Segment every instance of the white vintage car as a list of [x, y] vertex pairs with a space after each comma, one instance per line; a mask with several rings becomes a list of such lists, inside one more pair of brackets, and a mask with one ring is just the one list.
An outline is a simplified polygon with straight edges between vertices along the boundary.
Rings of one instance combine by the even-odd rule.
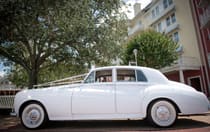
[[109, 67], [104, 67], [92, 69], [81, 84], [76, 84], [57, 86], [46, 88], [27, 90], [22, 91], [17, 94], [15, 98], [15, 113], [21, 118], [21, 122], [26, 128], [35, 129], [42, 126], [49, 120], [55, 121], [72, 120], [122, 120], [135, 120], [147, 118], [152, 124], [161, 127], [169, 127], [175, 123], [178, 114], [190, 115], [204, 113], [210, 110], [209, 102], [206, 96], [202, 93], [197, 91], [193, 88], [184, 84], [170, 81], [159, 71], [151, 68], [131, 66], [111, 66]]

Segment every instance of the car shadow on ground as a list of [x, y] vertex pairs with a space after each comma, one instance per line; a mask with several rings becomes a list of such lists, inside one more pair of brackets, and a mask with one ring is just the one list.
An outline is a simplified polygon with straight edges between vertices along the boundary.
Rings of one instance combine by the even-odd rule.
[[[210, 127], [210, 124], [203, 122], [186, 118], [180, 118], [182, 119], [178, 119], [175, 125], [169, 128], [159, 128], [151, 126], [148, 122], [144, 120], [129, 121], [64, 121], [60, 122], [54, 121], [49, 122], [44, 128], [37, 130], [40, 131], [60, 131], [58, 132], [67, 131], [75, 131], [79, 132], [90, 131], [92, 132], [97, 131], [168, 131], [172, 130], [173, 131], [186, 129], [186, 130], [195, 128], [199, 128]], [[25, 132], [32, 131], [26, 129], [21, 125], [19, 120], [15, 117], [1, 116], [0, 123], [0, 130], [1, 132], [6, 131], [16, 132], [18, 131]]]
[[181, 119], [178, 119], [176, 123], [176, 124], [171, 127], [167, 128], [160, 128], [152, 126], [145, 120], [127, 121], [74, 121], [56, 122], [51, 122], [44, 128], [47, 129], [64, 129], [66, 128], [74, 130], [89, 131], [95, 130], [96, 131], [100, 130], [104, 131], [153, 131], [172, 130], [176, 130], [187, 129], [198, 128], [209, 127], [210, 125], [209, 123], [194, 120], [190, 119], [186, 119], [185, 118]]

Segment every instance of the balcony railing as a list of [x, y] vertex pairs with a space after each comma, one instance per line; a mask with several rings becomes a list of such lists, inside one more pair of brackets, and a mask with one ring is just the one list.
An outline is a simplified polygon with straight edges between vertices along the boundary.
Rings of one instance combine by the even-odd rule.
[[174, 30], [179, 28], [179, 24], [176, 22], [172, 24], [165, 29], [165, 33], [167, 34], [173, 31]]
[[204, 28], [210, 26], [210, 5], [204, 10], [203, 14], [202, 14], [199, 16], [200, 18], [201, 27]]
[[161, 69], [162, 72], [165, 73], [174, 71], [185, 70], [198, 70], [200, 68], [200, 64], [197, 58], [193, 57], [183, 56], [181, 57], [172, 65]]

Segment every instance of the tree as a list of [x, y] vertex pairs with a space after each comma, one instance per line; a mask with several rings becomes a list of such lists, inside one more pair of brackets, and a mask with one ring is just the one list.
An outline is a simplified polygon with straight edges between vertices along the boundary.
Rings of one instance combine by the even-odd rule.
[[159, 69], [164, 67], [169, 66], [178, 58], [178, 52], [175, 50], [178, 48], [178, 44], [165, 35], [152, 30], [147, 30], [131, 39], [128, 43], [124, 53], [123, 54], [123, 62], [127, 64], [130, 61], [135, 60], [135, 57], [133, 51], [135, 49], [137, 49], [137, 61], [138, 65], [149, 67], [151, 67]]
[[2, 0], [0, 6], [0, 54], [19, 65], [24, 69], [28, 76], [29, 80], [29, 88], [38, 83], [38, 78], [40, 71], [43, 71], [54, 65], [63, 64], [71, 64], [83, 67], [88, 64], [88, 66], [93, 59], [97, 63], [108, 62], [119, 53], [119, 42], [123, 40], [126, 32], [125, 22], [125, 16], [118, 11], [122, 4], [120, 0], [108, 0], [104, 1], [96, 0], [87, 0], [83, 1], [73, 0], [69, 1], [65, 0]]

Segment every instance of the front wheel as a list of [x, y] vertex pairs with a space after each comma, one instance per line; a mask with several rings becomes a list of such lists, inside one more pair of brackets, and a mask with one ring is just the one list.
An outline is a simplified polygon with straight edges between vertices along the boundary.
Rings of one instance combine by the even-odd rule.
[[151, 124], [161, 127], [169, 127], [174, 124], [177, 118], [177, 112], [173, 104], [168, 101], [164, 100], [159, 100], [155, 102], [154, 102], [149, 106], [148, 113], [148, 119]]
[[39, 128], [45, 124], [47, 120], [47, 116], [44, 109], [43, 108], [40, 104], [36, 103], [31, 103], [24, 107], [24, 108], [21, 115], [21, 122], [24, 126], [25, 127], [29, 129], [35, 129]]

